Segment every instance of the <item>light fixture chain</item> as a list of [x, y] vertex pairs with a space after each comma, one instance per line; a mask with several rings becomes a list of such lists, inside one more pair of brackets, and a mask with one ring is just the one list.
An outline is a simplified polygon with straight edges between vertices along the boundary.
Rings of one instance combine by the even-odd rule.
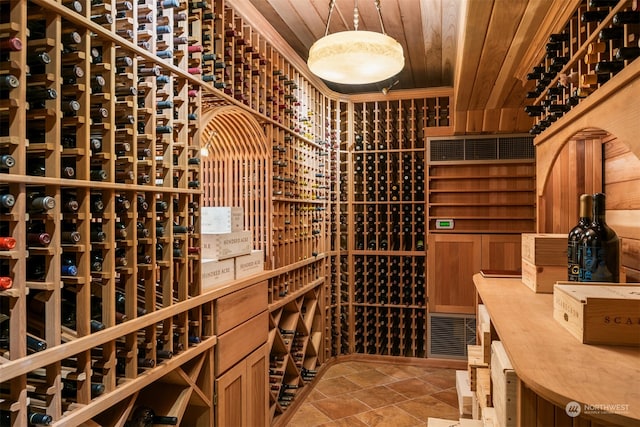
[[378, 13], [381, 29], [382, 34], [385, 34], [386, 36], [386, 31], [385, 31], [383, 22], [382, 18], [381, 9], [380, 0], [374, 0], [374, 3], [376, 7]]
[[325, 37], [328, 35], [330, 22], [332, 15], [333, 11], [335, 7], [336, 0], [330, 0], [329, 9], [326, 27], [325, 32]]
[[359, 15], [358, 4], [358, 0], [355, 0], [354, 3], [354, 31], [356, 31], [358, 30], [359, 22]]

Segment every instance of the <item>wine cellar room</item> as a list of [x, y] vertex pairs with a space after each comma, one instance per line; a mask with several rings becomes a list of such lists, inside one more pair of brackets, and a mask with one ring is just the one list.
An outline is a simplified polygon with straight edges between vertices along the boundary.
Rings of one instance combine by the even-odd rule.
[[143, 426], [162, 425], [235, 427], [290, 426], [637, 426], [640, 422], [640, 65], [640, 1], [629, 0], [0, 0], [0, 426]]

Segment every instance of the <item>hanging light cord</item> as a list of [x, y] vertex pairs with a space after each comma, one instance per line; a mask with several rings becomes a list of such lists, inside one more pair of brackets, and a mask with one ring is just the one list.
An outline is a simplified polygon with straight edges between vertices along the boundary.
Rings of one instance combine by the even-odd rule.
[[381, 28], [381, 32], [386, 35], [382, 18], [381, 9], [380, 0], [375, 0], [374, 3], [376, 8], [378, 12], [378, 15]]
[[335, 7], [336, 0], [330, 0], [329, 10], [328, 15], [326, 27], [325, 32], [325, 38], [328, 34], [330, 21], [332, 16], [333, 11]]

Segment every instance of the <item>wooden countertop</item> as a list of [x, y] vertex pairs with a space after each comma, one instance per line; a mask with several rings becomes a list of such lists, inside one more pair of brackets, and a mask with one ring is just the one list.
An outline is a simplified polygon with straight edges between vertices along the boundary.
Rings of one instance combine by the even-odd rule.
[[561, 407], [572, 401], [587, 405], [610, 404], [629, 405], [610, 414], [588, 414], [594, 418], [609, 423], [638, 426], [640, 419], [640, 348], [634, 347], [587, 345], [581, 343], [553, 318], [553, 296], [549, 294], [535, 294], [518, 279], [486, 278], [477, 273], [473, 278], [481, 301], [486, 307], [498, 336], [502, 342], [518, 376], [526, 385], [541, 397]]

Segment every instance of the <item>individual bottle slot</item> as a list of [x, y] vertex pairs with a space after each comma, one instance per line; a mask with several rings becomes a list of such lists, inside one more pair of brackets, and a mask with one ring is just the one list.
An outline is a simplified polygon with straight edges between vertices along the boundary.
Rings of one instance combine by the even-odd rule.
[[33, 213], [46, 212], [55, 208], [56, 204], [55, 198], [38, 192], [29, 192], [27, 195], [27, 210]]
[[624, 61], [603, 61], [596, 63], [594, 70], [596, 74], [614, 74], [620, 72], [624, 67]]
[[20, 82], [18, 78], [14, 75], [10, 74], [0, 75], [0, 98], [5, 98], [9, 96], [12, 90], [17, 88], [20, 86]]
[[620, 27], [612, 27], [608, 28], [603, 28], [600, 32], [598, 37], [600, 41], [605, 41], [620, 40], [624, 38], [624, 28]]
[[619, 26], [629, 24], [640, 24], [640, 10], [634, 11], [630, 10], [628, 11], [622, 11], [618, 12], [614, 15], [612, 20], [613, 24]]
[[607, 17], [609, 12], [604, 10], [590, 10], [586, 11], [583, 11], [580, 18], [582, 23], [600, 22]]
[[632, 46], [628, 47], [621, 47], [615, 50], [615, 59], [618, 61], [631, 61], [635, 59], [640, 56], [640, 47]]

